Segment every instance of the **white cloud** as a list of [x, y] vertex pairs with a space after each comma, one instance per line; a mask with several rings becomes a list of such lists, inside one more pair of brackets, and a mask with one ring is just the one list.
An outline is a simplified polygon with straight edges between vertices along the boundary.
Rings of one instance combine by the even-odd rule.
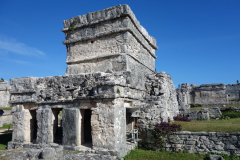
[[0, 49], [10, 52], [12, 52], [17, 54], [26, 55], [36, 56], [41, 55], [46, 55], [42, 51], [36, 48], [32, 47], [29, 46], [23, 43], [19, 42], [15, 39], [9, 38], [4, 38], [0, 37]]
[[12, 62], [22, 64], [29, 64], [29, 62], [19, 60], [9, 59], [3, 59], [3, 60]]

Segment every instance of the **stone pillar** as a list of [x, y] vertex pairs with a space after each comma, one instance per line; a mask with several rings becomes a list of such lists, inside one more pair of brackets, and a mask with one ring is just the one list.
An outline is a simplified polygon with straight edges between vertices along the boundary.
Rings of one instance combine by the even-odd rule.
[[36, 111], [37, 113], [37, 123], [38, 127], [37, 136], [37, 142], [40, 143], [52, 143], [53, 141], [53, 115], [52, 110], [53, 109], [49, 108], [42, 109], [41, 108]]
[[[122, 127], [116, 125], [115, 116], [115, 105], [112, 101], [106, 100], [102, 100], [104, 101], [98, 102], [96, 105], [96, 109], [95, 106], [92, 110], [91, 124], [92, 126], [92, 137], [93, 149], [99, 149], [106, 148], [111, 150], [115, 149], [116, 139], [116, 132], [120, 131], [118, 129], [116, 130], [117, 127]], [[123, 115], [119, 115], [117, 116], [121, 116]]]
[[13, 126], [12, 141], [15, 142], [25, 142], [24, 135], [24, 123], [25, 111], [23, 105], [14, 105], [12, 109], [13, 112], [14, 110], [13, 117]]
[[77, 146], [81, 145], [81, 135], [80, 130], [81, 132], [81, 125], [80, 127], [81, 121], [81, 117], [80, 110], [77, 108], [66, 108], [62, 110], [62, 115], [63, 123], [62, 121], [63, 129], [63, 145]]

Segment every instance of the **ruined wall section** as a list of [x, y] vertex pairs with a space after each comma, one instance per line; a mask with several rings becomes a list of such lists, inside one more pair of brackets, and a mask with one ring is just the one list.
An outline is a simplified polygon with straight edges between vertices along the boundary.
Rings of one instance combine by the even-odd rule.
[[227, 103], [228, 101], [226, 93], [226, 86], [225, 88], [224, 84], [203, 84], [196, 88], [195, 89], [195, 103], [200, 104], [210, 104]]
[[240, 84], [230, 84], [226, 85], [226, 90], [228, 97], [229, 100], [236, 98], [240, 98]]
[[149, 128], [151, 127], [150, 123], [151, 124], [153, 125], [162, 121], [165, 122], [169, 122], [173, 121], [173, 117], [178, 115], [179, 111], [178, 108], [178, 104], [177, 100], [175, 87], [171, 79], [171, 76], [167, 74], [164, 72], [160, 72], [160, 73], [149, 75], [145, 85], [146, 87], [146, 95], [145, 100], [141, 103], [138, 105], [143, 107], [142, 108], [141, 117], [138, 122], [139, 124], [139, 129], [141, 133], [140, 136], [142, 140], [141, 142], [144, 146], [148, 146], [149, 136], [150, 135]]
[[142, 108], [143, 112], [142, 113], [142, 117], [140, 121], [140, 124], [141, 128], [146, 128], [146, 127], [149, 123], [150, 122], [154, 124], [154, 123], [162, 121], [166, 122], [171, 121], [173, 121], [173, 117], [177, 115], [179, 111], [178, 109], [178, 105], [177, 101], [175, 88], [170, 75], [169, 75], [164, 72], [161, 72], [156, 74], [148, 76], [148, 80], [146, 82], [146, 96], [144, 102], [140, 104], [140, 105], [144, 106]]
[[0, 81], [0, 108], [4, 107], [8, 107], [10, 106], [9, 104], [10, 92], [8, 92], [12, 89], [11, 88], [7, 81]]
[[192, 85], [190, 86], [186, 83], [185, 83], [181, 85], [181, 88], [176, 89], [177, 93], [178, 102], [180, 106], [185, 106], [191, 104], [200, 104], [209, 106], [216, 104], [224, 104], [228, 103], [228, 98], [225, 85], [220, 83], [221, 84], [205, 84], [198, 86]]

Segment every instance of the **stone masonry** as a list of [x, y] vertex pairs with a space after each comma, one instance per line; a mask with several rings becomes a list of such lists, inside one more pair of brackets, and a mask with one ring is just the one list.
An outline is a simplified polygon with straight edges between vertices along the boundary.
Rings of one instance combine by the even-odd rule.
[[[67, 51], [67, 67], [66, 74], [61, 76], [45, 77], [38, 78], [34, 77], [20, 78], [11, 79], [11, 100], [13, 120], [13, 132], [12, 141], [8, 143], [8, 149], [27, 148], [38, 149], [42, 147], [62, 147], [67, 150], [88, 150], [95, 153], [104, 153], [113, 157], [122, 157], [135, 147], [136, 143], [131, 143], [126, 140], [126, 132], [132, 127], [139, 128], [143, 135], [146, 127], [149, 122], [153, 123], [161, 121], [172, 121], [174, 116], [178, 115], [178, 107], [175, 88], [171, 79], [171, 76], [163, 72], [159, 73], [155, 73], [155, 60], [156, 40], [148, 34], [146, 30], [142, 27], [128, 5], [119, 5], [107, 9], [68, 19], [64, 21], [64, 31], [66, 39], [62, 42], [66, 45]], [[135, 121], [131, 115], [133, 110], [139, 110], [140, 114]], [[59, 127], [59, 121], [58, 116], [62, 111], [62, 127]]]
[[180, 106], [183, 106], [191, 104], [201, 104], [204, 106], [219, 105], [228, 104], [229, 100], [228, 93], [226, 89], [227, 87], [223, 84], [222, 83], [218, 84], [204, 84], [199, 86], [193, 85], [195, 84], [188, 85], [187, 83], [183, 83], [181, 86], [181, 88], [176, 89], [178, 102]]
[[7, 81], [0, 81], [0, 108], [7, 107], [9, 107], [9, 103], [8, 103], [10, 98], [10, 94], [9, 92], [11, 88]]
[[197, 152], [205, 154], [208, 153], [222, 153], [230, 155], [235, 154], [239, 155], [240, 157], [240, 133], [231, 133], [205, 132], [194, 132], [182, 131], [180, 132], [176, 132], [175, 135], [174, 135], [169, 138], [170, 142], [169, 144], [165, 144], [165, 148], [168, 150], [175, 151], [181, 151], [188, 150], [189, 153], [197, 153]]

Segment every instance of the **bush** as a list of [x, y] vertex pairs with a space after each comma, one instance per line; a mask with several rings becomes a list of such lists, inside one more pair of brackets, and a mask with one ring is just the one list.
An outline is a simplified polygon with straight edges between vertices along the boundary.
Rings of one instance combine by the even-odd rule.
[[202, 107], [202, 105], [200, 104], [190, 104], [190, 107], [193, 108], [198, 107]]
[[168, 122], [160, 122], [162, 123], [157, 123], [155, 124], [153, 129], [152, 131], [152, 135], [155, 141], [154, 141], [159, 149], [162, 150], [163, 150], [163, 147], [164, 143], [167, 143], [170, 135], [174, 134], [174, 132], [180, 131], [182, 127], [180, 124], [174, 124], [174, 123], [172, 124]]
[[230, 111], [226, 111], [228, 112], [222, 112], [222, 115], [226, 117], [235, 118], [240, 118], [240, 112]]
[[181, 116], [177, 116], [172, 118], [176, 121], [180, 121], [191, 122], [191, 119], [188, 119], [188, 117]]

